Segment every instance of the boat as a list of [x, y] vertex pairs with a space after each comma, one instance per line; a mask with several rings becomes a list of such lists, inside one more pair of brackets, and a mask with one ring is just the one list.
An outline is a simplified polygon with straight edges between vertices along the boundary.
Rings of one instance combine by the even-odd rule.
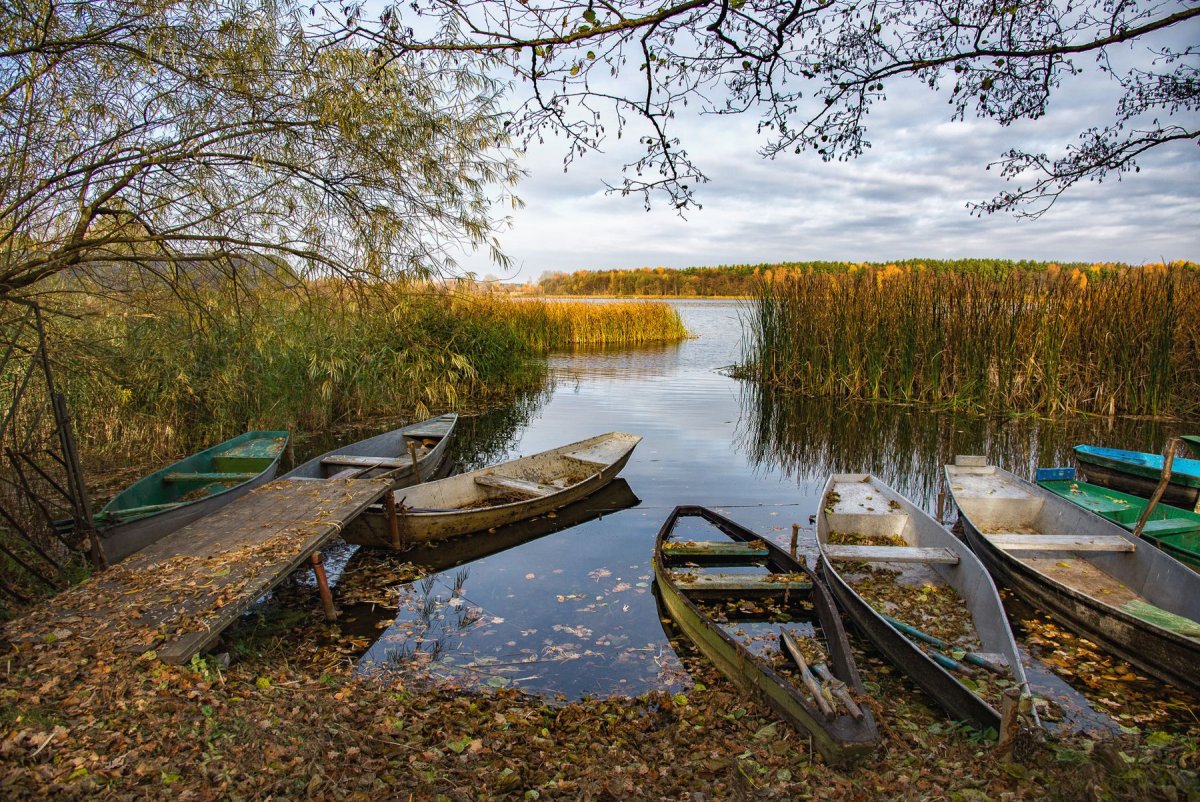
[[[1122, 450], [1090, 445], [1079, 445], [1074, 448], [1075, 457], [1081, 472], [1088, 482], [1139, 496], [1150, 497], [1156, 490], [1160, 482], [1165, 458], [1158, 454]], [[1171, 505], [1200, 512], [1200, 459], [1174, 457], [1170, 477], [1161, 500]]]
[[1200, 592], [1200, 576], [1160, 550], [1138, 541], [1130, 532], [980, 458], [962, 458], [946, 468], [946, 481], [959, 512], [967, 542], [997, 581], [1008, 586], [1029, 603], [1148, 674], [1200, 696]]
[[366, 478], [389, 478], [393, 488], [405, 487], [422, 481], [437, 473], [444, 464], [450, 439], [458, 419], [457, 413], [447, 413], [328, 451], [301, 464], [282, 476], [280, 480], [312, 480]]
[[402, 549], [511, 524], [549, 513], [598, 491], [614, 479], [624, 467], [641, 436], [612, 432], [493, 466], [452, 476], [395, 492], [392, 497], [395, 510], [394, 524], [384, 505], [368, 511], [347, 527], [342, 536], [347, 542], [367, 546]]
[[1200, 435], [1181, 435], [1180, 438], [1195, 457], [1200, 457]]
[[[859, 763], [871, 754], [881, 737], [869, 706], [860, 704], [864, 691], [842, 623], [830, 592], [803, 563], [744, 527], [702, 506], [679, 506], [672, 511], [657, 534], [653, 561], [657, 592], [670, 617], [696, 648], [739, 688], [764, 703], [811, 740], [828, 763], [845, 766]], [[762, 632], [747, 640], [735, 636], [730, 618], [751, 620]], [[719, 567], [734, 567], [736, 572], [720, 572]]]
[[[1133, 532], [1149, 503], [1147, 499], [1101, 486], [1071, 479], [1038, 480], [1039, 486], [1076, 505]], [[1159, 502], [1153, 507], [1141, 533], [1141, 537], [1177, 559], [1200, 570], [1200, 514]]]
[[871, 474], [832, 475], [825, 485], [817, 521], [817, 541], [820, 553], [819, 571], [841, 608], [889, 660], [902, 670], [953, 717], [981, 730], [1000, 731], [1001, 715], [996, 706], [1008, 686], [1029, 694], [1024, 668], [999, 595], [986, 569], [972, 551], [931, 517]]
[[140, 479], [113, 497], [93, 518], [97, 531], [100, 550], [107, 564], [116, 563], [176, 530], [216, 510], [273, 478], [289, 439], [287, 431], [250, 431], [187, 457]]

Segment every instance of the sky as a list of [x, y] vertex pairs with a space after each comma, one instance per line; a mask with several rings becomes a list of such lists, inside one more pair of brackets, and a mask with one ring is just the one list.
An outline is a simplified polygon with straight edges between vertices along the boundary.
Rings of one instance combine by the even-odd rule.
[[[816, 156], [790, 154], [766, 161], [756, 152], [765, 139], [756, 133], [753, 113], [732, 117], [693, 115], [677, 120], [675, 132], [711, 181], [699, 187], [697, 197], [703, 208], [680, 217], [663, 196], [646, 212], [641, 197], [606, 193], [605, 181], [617, 185], [637, 135], [610, 141], [607, 152], [588, 154], [563, 172], [564, 141], [553, 137], [527, 151], [521, 161], [529, 176], [515, 188], [526, 207], [499, 211], [512, 219], [499, 241], [515, 266], [504, 272], [480, 252], [459, 257], [462, 269], [508, 281], [534, 281], [544, 272], [615, 268], [707, 266], [813, 260], [883, 261], [910, 258], [988, 258], [1137, 263], [1183, 259], [1200, 260], [1200, 149], [1193, 143], [1157, 148], [1140, 160], [1141, 173], [1076, 186], [1038, 220], [1017, 219], [1005, 212], [976, 218], [966, 206], [1015, 188], [986, 166], [1012, 147], [1056, 153], [1088, 127], [1109, 123], [1117, 96], [1111, 83], [1091, 69], [1056, 93], [1047, 117], [1003, 127], [990, 120], [953, 121], [947, 100], [910, 81], [889, 88], [889, 98], [870, 113], [867, 135], [873, 146], [855, 161], [824, 163]], [[515, 98], [526, 88], [515, 85]]]

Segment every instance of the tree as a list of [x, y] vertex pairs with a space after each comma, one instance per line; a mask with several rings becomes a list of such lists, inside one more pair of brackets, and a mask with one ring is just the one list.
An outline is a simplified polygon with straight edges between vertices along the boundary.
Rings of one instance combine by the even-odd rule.
[[0, 12], [0, 298], [29, 294], [51, 276], [69, 273], [98, 277], [129, 267], [179, 286], [199, 274], [256, 266], [258, 274], [379, 276], [437, 272], [452, 264], [451, 244], [490, 247], [498, 260], [489, 191], [518, 177], [496, 106], [495, 82], [435, 54], [419, 66], [394, 59], [385, 63], [358, 43], [326, 40], [306, 25], [308, 6], [283, 0], [16, 0]]
[[[512, 69], [531, 89], [513, 128], [529, 141], [551, 128], [566, 135], [571, 145], [565, 163], [606, 143], [609, 111], [614, 110], [618, 137], [634, 119], [643, 121], [644, 155], [627, 167], [617, 191], [644, 196], [661, 189], [680, 209], [695, 204], [694, 186], [706, 179], [674, 132], [673, 117], [689, 103], [715, 114], [758, 113], [760, 130], [769, 133], [763, 155], [811, 152], [826, 160], [855, 158], [868, 146], [866, 116], [897, 79], [908, 78], [949, 93], [955, 120], [972, 114], [1004, 124], [1042, 117], [1053, 94], [1089, 59], [1118, 86], [1121, 96], [1107, 123], [1086, 129], [1056, 157], [1013, 148], [996, 162], [1004, 177], [1021, 185], [973, 207], [978, 214], [1005, 211], [1037, 217], [1074, 184], [1136, 171], [1139, 157], [1155, 148], [1198, 144], [1200, 93], [1197, 2], [1114, 0], [671, 0], [420, 0], [387, 7], [377, 21], [364, 21], [351, 14], [350, 29], [391, 54], [472, 54]], [[1144, 48], [1131, 66], [1117, 66], [1132, 42]]]

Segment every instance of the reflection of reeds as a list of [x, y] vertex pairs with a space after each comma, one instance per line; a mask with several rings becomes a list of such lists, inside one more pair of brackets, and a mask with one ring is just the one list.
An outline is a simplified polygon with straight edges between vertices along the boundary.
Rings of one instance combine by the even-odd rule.
[[1159, 421], [1128, 418], [1067, 418], [1056, 420], [1005, 417], [991, 418], [887, 404], [858, 403], [850, 405], [833, 399], [800, 397], [755, 383], [745, 384], [744, 413], [739, 432], [740, 445], [754, 465], [784, 472], [818, 486], [832, 473], [873, 473], [907, 497], [933, 513], [942, 481], [942, 466], [959, 454], [986, 454], [991, 462], [1028, 478], [1037, 467], [1073, 464], [1072, 447], [1081, 441], [1142, 450], [1156, 450], [1174, 433], [1173, 428]]
[[833, 272], [804, 271], [759, 286], [759, 302], [748, 314], [747, 362], [739, 368], [741, 376], [808, 395], [925, 404], [972, 411], [1020, 411], [1051, 415], [1080, 412], [1104, 414], [1200, 415], [1200, 317], [1185, 311], [1200, 309], [1200, 272], [1192, 266], [1031, 271], [1016, 269], [996, 274], [889, 266]]

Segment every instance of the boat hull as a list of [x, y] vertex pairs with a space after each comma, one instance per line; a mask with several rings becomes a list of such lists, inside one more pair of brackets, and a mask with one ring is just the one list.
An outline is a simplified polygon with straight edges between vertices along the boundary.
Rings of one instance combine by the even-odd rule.
[[358, 518], [342, 535], [347, 542], [370, 547], [407, 549], [417, 545], [433, 543], [516, 523], [546, 514], [592, 495], [610, 483], [624, 467], [641, 437], [619, 435], [626, 440], [626, 446], [614, 460], [602, 466], [598, 465], [587, 477], [556, 492], [530, 499], [524, 499], [505, 504], [466, 509], [436, 509], [421, 512], [422, 499], [452, 496], [481, 477], [514, 468], [558, 452], [565, 452], [600, 439], [594, 438], [539, 454], [422, 485], [408, 494], [398, 490], [395, 494], [398, 509], [395, 537], [388, 516], [382, 507], [374, 508]]
[[[1052, 579], [991, 542], [956, 493], [953, 466], [947, 466], [947, 478], [963, 525], [966, 541], [996, 580], [1012, 589], [1033, 606], [1149, 674], [1200, 697], [1200, 676], [1195, 671], [1200, 662], [1200, 640], [1161, 628]], [[1200, 617], [1200, 576], [1164, 553], [1145, 544], [1131, 552], [1092, 558], [1094, 563], [1121, 582], [1146, 594], [1149, 602], [1194, 620]], [[1121, 536], [1137, 546], [1139, 541], [1122, 528], [1080, 509], [1041, 488], [1022, 482], [1037, 493], [1032, 499], [1050, 506], [1051, 515], [1062, 520], [1063, 528], [1092, 535]]]
[[[1108, 449], [1095, 449], [1080, 446], [1075, 448], [1076, 460], [1081, 472], [1089, 482], [1123, 492], [1148, 498], [1155, 493], [1161, 479], [1162, 456], [1157, 455], [1142, 455], [1135, 452], [1130, 453], [1145, 460], [1148, 464], [1121, 457], [1122, 452]], [[1200, 478], [1186, 473], [1179, 472], [1180, 463], [1196, 461], [1176, 459], [1176, 468], [1165, 488], [1161, 501], [1174, 506], [1200, 512]]]
[[[1019, 686], [1026, 687], [1023, 667], [1000, 598], [984, 566], [970, 549], [919, 508], [873, 477], [862, 475], [830, 476], [821, 497], [828, 500], [830, 492], [847, 484], [869, 482], [873, 496], [889, 500], [889, 513], [903, 513], [909, 520], [899, 525], [912, 532], [907, 538], [913, 546], [947, 549], [958, 557], [958, 564], [928, 567], [961, 596], [977, 621], [976, 627], [986, 651], [1002, 653], [1012, 670], [1012, 681]], [[826, 553], [825, 546], [832, 532], [830, 504], [823, 501], [819, 514], [817, 538], [821, 553], [819, 569], [839, 605], [879, 650], [937, 702], [954, 719], [964, 721], [981, 730], [1000, 730], [1001, 716], [997, 710], [966, 687], [887, 621], [847, 582]], [[845, 516], [852, 529], [864, 529], [860, 514]]]
[[[275, 477], [288, 440], [288, 432], [248, 432], [181, 460], [140, 480], [114, 497], [96, 517], [102, 521], [105, 515], [119, 515], [123, 509], [150, 502], [167, 501], [171, 490], [162, 478], [173, 472], [191, 469], [212, 470], [214, 458], [218, 459], [232, 448], [258, 439], [275, 441], [267, 455], [257, 462], [266, 466], [252, 478], [181, 506], [109, 525], [98, 522], [97, 533], [100, 550], [107, 564], [115, 564], [184, 526], [208, 515], [270, 481]], [[172, 488], [177, 492], [183, 488]]]
[[[367, 478], [389, 478], [393, 488], [406, 487], [435, 475], [445, 462], [451, 437], [458, 420], [458, 414], [448, 413], [328, 451], [303, 463], [282, 476], [280, 480], [307, 479], [327, 479], [338, 470], [338, 466], [329, 466], [325, 461], [336, 455], [363, 458], [375, 458], [404, 461], [403, 465], [370, 472]], [[438, 441], [418, 457], [415, 473], [407, 448], [409, 441], [425, 438]]]
[[[874, 751], [879, 735], [870, 710], [864, 707], [864, 721], [857, 722], [847, 714], [828, 721], [807, 702], [793, 684], [727, 634], [677, 587], [671, 573], [664, 565], [662, 547], [678, 518], [691, 515], [703, 517], [716, 524], [735, 540], [759, 540], [753, 533], [702, 507], [677, 507], [660, 530], [655, 548], [654, 571], [660, 601], [674, 622], [703, 655], [740, 689], [767, 705], [791, 724], [811, 736], [814, 746], [830, 764], [844, 766], [860, 763]], [[811, 601], [827, 643], [833, 672], [853, 690], [862, 694], [862, 687], [836, 607], [826, 588], [809, 569], [770, 543], [766, 543], [773, 561], [781, 562], [790, 573], [807, 574], [812, 583]]]

